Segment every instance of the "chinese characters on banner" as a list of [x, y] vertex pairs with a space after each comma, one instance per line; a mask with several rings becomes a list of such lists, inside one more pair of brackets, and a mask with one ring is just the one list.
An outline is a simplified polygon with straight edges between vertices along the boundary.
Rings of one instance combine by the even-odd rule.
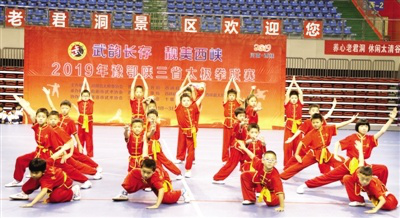
[[150, 29], [150, 16], [148, 15], [134, 15], [133, 28], [133, 30], [138, 31], [149, 31]]
[[182, 22], [182, 31], [184, 32], [191, 33], [195, 33], [200, 32], [200, 18], [190, 17], [182, 17], [181, 20], [182, 18], [181, 24]]
[[240, 32], [240, 19], [238, 18], [233, 18], [235, 19], [229, 18], [223, 18], [222, 21], [222, 33], [227, 34], [239, 34]]
[[387, 56], [400, 56], [400, 42], [396, 41], [385, 42], [381, 41], [356, 41], [334, 40], [325, 40], [325, 54], [342, 55], [364, 55]]
[[8, 27], [25, 27], [25, 18], [26, 16], [25, 11], [24, 9], [20, 9], [6, 8], [5, 13], [5, 26]]
[[105, 14], [93, 13], [92, 16], [92, 27], [95, 29], [111, 29], [111, 15], [109, 14]]
[[50, 19], [49, 25], [53, 27], [62, 27], [64, 28], [69, 26], [69, 13], [66, 11], [55, 11], [51, 10], [50, 12], [49, 21]]
[[281, 35], [281, 27], [282, 21], [280, 20], [276, 20], [264, 19], [263, 22], [263, 34], [265, 35], [276, 36]]
[[321, 21], [315, 21], [305, 20], [303, 24], [304, 26], [304, 38], [318, 39], [322, 38], [323, 30], [323, 22]]

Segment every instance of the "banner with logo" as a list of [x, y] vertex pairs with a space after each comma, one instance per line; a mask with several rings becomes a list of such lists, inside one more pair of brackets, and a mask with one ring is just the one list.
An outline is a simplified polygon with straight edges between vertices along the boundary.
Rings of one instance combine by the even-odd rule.
[[[225, 86], [232, 76], [236, 78], [241, 91], [241, 98], [245, 98], [251, 90], [251, 86], [256, 85], [255, 93], [263, 109], [259, 113], [259, 123], [262, 129], [270, 129], [274, 126], [283, 126], [284, 118], [283, 109], [285, 86], [286, 36], [280, 36], [212, 34], [208, 33], [161, 32], [143, 31], [76, 29], [44, 27], [26, 27], [25, 32], [25, 55], [24, 96], [35, 109], [48, 106], [42, 87], [50, 88], [52, 100], [56, 106], [66, 98], [75, 104], [79, 96], [84, 76], [88, 79], [94, 102], [94, 122], [100, 124], [118, 124], [130, 122], [131, 112], [129, 101], [130, 86], [136, 74], [142, 74], [149, 86], [149, 95], [155, 95], [161, 120], [164, 126], [178, 125], [174, 109], [174, 96], [188, 72], [193, 74], [192, 82], [204, 82], [206, 86], [206, 96], [202, 104], [200, 120], [201, 126], [212, 127], [222, 126], [224, 120], [222, 103]], [[77, 112], [72, 108], [71, 117], [77, 117]], [[142, 84], [139, 78], [137, 85]]]
[[356, 41], [334, 40], [325, 40], [325, 54], [336, 55], [365, 55], [372, 56], [370, 55], [379, 56], [400, 56], [400, 42], [396, 41]]

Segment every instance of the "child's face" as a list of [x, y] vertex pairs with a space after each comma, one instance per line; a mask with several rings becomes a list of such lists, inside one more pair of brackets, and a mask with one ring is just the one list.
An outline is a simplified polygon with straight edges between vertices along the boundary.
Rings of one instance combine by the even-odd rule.
[[267, 170], [269, 170], [273, 169], [273, 168], [276, 164], [276, 159], [275, 155], [271, 154], [272, 153], [268, 153], [264, 155], [262, 159], [262, 162]]
[[20, 110], [21, 108], [21, 106], [16, 106], [16, 110]]
[[296, 104], [298, 101], [298, 96], [296, 95], [291, 95], [290, 97], [290, 101], [292, 104]]
[[139, 87], [138, 86], [135, 90], [135, 94], [134, 92], [135, 96], [135, 97], [140, 98], [144, 97], [143, 96], [143, 89]]
[[59, 117], [56, 115], [50, 115], [48, 119], [48, 121], [50, 125], [50, 126], [54, 127], [57, 126], [57, 125], [59, 121]]
[[319, 108], [317, 107], [313, 107], [309, 109], [309, 113], [312, 117], [313, 114], [319, 113]]
[[181, 101], [182, 106], [184, 107], [188, 107], [192, 104], [192, 100], [188, 97], [183, 97]]
[[236, 116], [237, 118], [240, 122], [244, 121], [246, 117], [245, 113], [241, 113]]
[[250, 106], [255, 107], [257, 103], [257, 98], [255, 97], [253, 97], [249, 99], [248, 102]]
[[257, 128], [251, 128], [249, 132], [248, 131], [249, 136], [253, 139], [256, 139], [259, 134], [259, 132]]
[[156, 104], [153, 103], [149, 103], [151, 104], [148, 104], [148, 110], [152, 110], [153, 109], [157, 110]]
[[0, 107], [0, 111], [3, 111], [3, 107]]
[[368, 125], [360, 125], [358, 128], [358, 132], [363, 135], [367, 134], [368, 130]]
[[31, 172], [33, 171], [30, 172], [31, 178], [32, 178], [37, 180], [41, 178], [43, 176], [43, 172], [40, 171], [36, 172]]
[[68, 115], [71, 108], [70, 107], [66, 105], [62, 105], [60, 108], [61, 114], [65, 116], [66, 115]]
[[141, 169], [141, 173], [144, 180], [146, 180], [150, 178], [154, 173], [154, 172], [151, 168], [143, 167]]
[[16, 112], [15, 108], [14, 110], [11, 110], [12, 115], [13, 114], [17, 113]]
[[143, 127], [142, 123], [138, 122], [136, 122], [132, 124], [132, 130], [134, 134], [138, 135], [142, 132], [143, 128]]
[[312, 119], [312, 125], [314, 129], [319, 129], [322, 125], [322, 123], [320, 119]]
[[236, 98], [236, 94], [232, 93], [229, 93], [228, 96], [228, 100], [230, 101], [234, 101]]
[[357, 175], [359, 179], [359, 181], [362, 186], [366, 186], [369, 185], [370, 181], [372, 180], [372, 176], [367, 176], [360, 173], [357, 173]]
[[153, 114], [149, 114], [148, 117], [147, 117], [150, 122], [155, 122], [157, 120], [157, 116], [156, 115], [152, 113]]
[[84, 101], [88, 101], [90, 97], [90, 94], [86, 92], [84, 92], [83, 94], [82, 92], [81, 99]]
[[36, 116], [36, 121], [39, 125], [43, 125], [47, 120], [47, 117], [45, 113], [40, 112], [40, 114], [39, 112]]

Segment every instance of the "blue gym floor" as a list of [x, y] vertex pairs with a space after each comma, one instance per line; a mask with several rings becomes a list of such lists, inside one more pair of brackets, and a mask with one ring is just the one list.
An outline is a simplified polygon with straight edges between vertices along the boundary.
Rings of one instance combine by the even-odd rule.
[[[173, 188], [178, 189], [185, 187], [189, 189], [192, 199], [192, 203], [184, 204], [182, 198], [176, 205], [162, 205], [156, 210], [150, 210], [145, 208], [154, 204], [157, 197], [152, 193], [142, 191], [129, 195], [129, 202], [114, 202], [110, 199], [122, 191], [121, 184], [127, 173], [128, 155], [124, 140], [122, 127], [94, 126], [94, 151], [95, 159], [103, 169], [103, 180], [92, 181], [93, 185], [91, 189], [81, 191], [82, 197], [80, 201], [57, 204], [37, 204], [32, 208], [19, 208], [27, 201], [11, 201], [8, 196], [20, 192], [21, 188], [5, 188], [4, 184], [13, 180], [13, 172], [16, 158], [23, 154], [33, 151], [36, 145], [33, 136], [33, 132], [29, 125], [0, 125], [1, 169], [0, 185], [1, 195], [1, 217], [268, 217], [272, 216], [281, 217], [394, 217], [400, 217], [399, 209], [390, 212], [381, 211], [376, 215], [367, 215], [363, 213], [369, 208], [354, 208], [348, 206], [349, 201], [344, 187], [338, 182], [317, 189], [307, 190], [302, 196], [296, 193], [296, 187], [306, 180], [319, 175], [318, 167], [314, 165], [304, 170], [288, 181], [284, 181], [285, 201], [285, 211], [281, 213], [275, 212], [273, 208], [269, 208], [263, 203], [247, 206], [241, 205], [242, 199], [238, 167], [226, 180], [225, 186], [212, 184], [212, 178], [222, 165], [221, 158], [222, 129], [200, 129], [198, 136], [198, 146], [196, 152], [196, 162], [192, 170], [192, 178], [179, 181], [175, 181], [175, 175], [170, 174], [173, 181]], [[373, 152], [372, 157], [366, 162], [384, 164], [389, 168], [388, 190], [399, 199], [399, 176], [400, 132], [388, 132], [380, 138], [378, 147]], [[267, 142], [267, 149], [276, 151], [278, 158], [277, 170], [282, 171], [282, 153], [283, 131], [261, 131]], [[172, 161], [175, 157], [177, 137], [177, 128], [161, 128], [161, 141], [164, 152]], [[334, 137], [330, 148], [331, 152], [335, 142], [355, 132], [350, 130], [339, 130], [339, 135]], [[31, 201], [38, 192], [37, 191], [30, 195]], [[179, 168], [184, 172], [184, 165], [180, 163]], [[372, 203], [368, 202], [367, 207], [371, 207]]]

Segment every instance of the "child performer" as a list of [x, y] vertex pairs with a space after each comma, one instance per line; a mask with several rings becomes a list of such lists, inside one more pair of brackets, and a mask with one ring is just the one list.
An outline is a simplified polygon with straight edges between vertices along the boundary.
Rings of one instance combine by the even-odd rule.
[[249, 124], [256, 123], [254, 124], [258, 124], [258, 111], [262, 110], [261, 106], [258, 103], [257, 97], [253, 94], [250, 94], [245, 101], [245, 104], [246, 116], [249, 120]]
[[[130, 102], [132, 113], [132, 119], [139, 118], [143, 120], [145, 123], [146, 117], [146, 116], [144, 108], [144, 104], [145, 104], [144, 100], [148, 98], [148, 86], [144, 78], [141, 74], [137, 74], [134, 78], [134, 79], [131, 86], [130, 97]], [[137, 85], [136, 87], [136, 81], [139, 76], [140, 76], [143, 83], [143, 86]]]
[[131, 125], [131, 130], [129, 133], [129, 127], [125, 127], [124, 135], [126, 143], [127, 143], [127, 148], [130, 155], [129, 159], [128, 172], [136, 168], [140, 168], [141, 162], [143, 161], [144, 155], [144, 154], [148, 155], [148, 147], [144, 145], [145, 133], [143, 120], [138, 118], [136, 118], [132, 120]]
[[81, 90], [81, 94], [78, 101], [79, 114], [78, 123], [78, 132], [79, 140], [83, 147], [86, 148], [87, 154], [89, 157], [93, 157], [93, 110], [94, 102], [90, 92], [90, 88], [86, 78], [84, 78], [83, 84]]

